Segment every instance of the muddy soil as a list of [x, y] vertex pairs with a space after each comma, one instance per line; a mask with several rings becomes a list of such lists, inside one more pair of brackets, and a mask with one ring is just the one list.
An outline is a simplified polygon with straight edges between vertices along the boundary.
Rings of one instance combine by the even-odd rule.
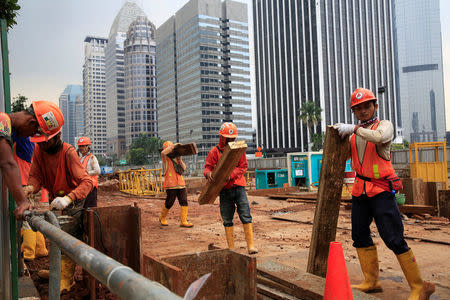
[[[135, 202], [142, 210], [142, 250], [143, 254], [161, 257], [171, 256], [207, 250], [209, 243], [226, 249], [225, 235], [219, 211], [218, 198], [213, 205], [199, 205], [196, 201], [198, 195], [192, 194], [188, 195], [189, 207], [188, 220], [195, 225], [191, 228], [183, 228], [179, 226], [180, 207], [177, 201], [170, 211], [168, 217], [169, 226], [160, 226], [158, 217], [164, 202], [163, 196], [155, 198], [131, 196], [112, 189], [100, 189], [98, 194], [99, 206], [131, 205]], [[301, 252], [306, 259], [296, 260], [298, 268], [306, 270], [307, 252], [309, 248], [315, 205], [311, 203], [304, 203], [293, 201], [272, 200], [263, 196], [248, 196], [253, 220], [255, 245], [259, 250], [257, 257], [278, 257]], [[450, 246], [444, 244], [425, 242], [420, 239], [426, 239], [450, 242], [450, 223], [445, 219], [435, 217], [424, 220], [411, 219], [404, 221], [405, 235], [417, 238], [407, 240], [408, 245], [412, 248], [416, 256], [423, 279], [436, 283], [437, 288], [450, 293]], [[394, 254], [385, 246], [373, 224], [373, 238], [378, 248], [380, 265], [380, 276], [383, 285], [383, 276], [401, 281], [396, 289], [401, 289], [406, 295], [409, 288], [403, 277], [401, 269]], [[356, 251], [352, 246], [350, 212], [341, 206], [336, 240], [342, 243], [347, 263], [359, 266]], [[235, 244], [237, 253], [247, 253], [242, 225], [236, 213], [234, 221], [235, 225]], [[62, 299], [83, 299], [86, 289], [83, 281], [78, 281], [75, 291], [63, 296]], [[356, 283], [363, 278], [358, 266], [349, 270], [350, 282]], [[42, 291], [42, 297], [46, 292], [44, 282], [36, 280]], [[302, 222], [300, 223], [272, 219], [273, 216]], [[395, 294], [380, 295], [382, 299], [395, 299]], [[102, 294], [101, 299], [112, 299], [110, 295]], [[33, 279], [33, 265], [29, 266]], [[439, 296], [434, 299], [446, 299]]]

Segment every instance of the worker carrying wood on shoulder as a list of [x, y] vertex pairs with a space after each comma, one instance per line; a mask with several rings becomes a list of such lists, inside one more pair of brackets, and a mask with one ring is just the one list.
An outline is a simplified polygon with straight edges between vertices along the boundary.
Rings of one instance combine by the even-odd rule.
[[177, 197], [181, 208], [180, 217], [180, 226], [189, 228], [194, 226], [187, 221], [188, 211], [188, 207], [186, 185], [182, 175], [187, 168], [180, 155], [174, 158], [167, 157], [173, 150], [175, 146], [170, 140], [163, 143], [163, 149], [161, 152], [161, 157], [163, 166], [164, 186], [163, 186], [166, 191], [166, 198], [165, 203], [162, 208], [161, 214], [159, 218], [160, 224], [164, 226], [168, 226], [167, 215], [175, 200]]
[[[81, 164], [75, 148], [69, 144], [65, 143], [61, 140], [61, 128], [64, 123], [64, 118], [62, 113], [58, 107], [54, 103], [49, 103], [45, 106], [33, 104], [34, 114], [44, 116], [38, 119], [41, 131], [29, 140], [37, 143], [34, 153], [28, 184], [24, 189], [26, 196], [36, 193], [42, 188], [47, 188], [50, 200], [50, 209], [62, 210], [62, 215], [68, 216], [66, 224], [61, 224], [62, 229], [68, 233], [81, 240], [82, 238], [82, 229], [81, 225], [82, 217], [82, 211], [86, 197], [92, 189], [93, 183], [91, 178], [85, 169]], [[61, 258], [61, 274], [60, 291], [66, 290], [69, 291], [74, 284], [73, 278], [75, 267], [75, 263], [62, 253]], [[37, 273], [41, 277], [49, 277], [48, 270], [42, 270]], [[50, 112], [44, 114], [49, 108], [51, 108]]]
[[[234, 238], [233, 219], [235, 210], [237, 210], [240, 219], [243, 225], [249, 254], [255, 254], [259, 252], [254, 246], [252, 222], [252, 218], [245, 188], [246, 182], [244, 175], [247, 170], [248, 165], [245, 152], [232, 172], [228, 181], [221, 191], [219, 196], [220, 200], [220, 212], [225, 230], [228, 248], [234, 250]], [[234, 141], [238, 135], [237, 128], [232, 122], [226, 122], [220, 127], [219, 134], [219, 144], [212, 148], [206, 157], [204, 171], [204, 176], [210, 183], [214, 183], [212, 173], [221, 156], [227, 144]]]
[[357, 251], [362, 271], [365, 278], [361, 284], [351, 286], [365, 292], [372, 292], [381, 291], [381, 286], [379, 280], [379, 271], [377, 250], [371, 237], [370, 225], [374, 219], [380, 235], [387, 247], [395, 253], [411, 289], [409, 300], [416, 299], [427, 299], [434, 291], [434, 284], [422, 281], [414, 254], [407, 244], [404, 238], [404, 230], [401, 215], [395, 199], [395, 193], [402, 188], [401, 183], [392, 166], [390, 159], [390, 152], [391, 142], [394, 136], [394, 129], [392, 123], [387, 120], [380, 121], [376, 115], [378, 107], [376, 96], [369, 90], [364, 88], [358, 88], [352, 93], [350, 105], [356, 118], [361, 122], [357, 125], [349, 124], [338, 124], [334, 125], [342, 137], [350, 136], [352, 169], [357, 173], [356, 178], [352, 191], [352, 233], [353, 245]]
[[91, 140], [87, 137], [80, 137], [77, 143], [78, 151], [81, 155], [80, 161], [82, 165], [87, 171], [91, 177], [93, 181], [94, 186], [92, 190], [86, 198], [85, 201], [84, 208], [91, 207], [97, 207], [98, 180], [98, 176], [99, 176], [101, 172], [97, 157], [90, 152], [92, 144]]

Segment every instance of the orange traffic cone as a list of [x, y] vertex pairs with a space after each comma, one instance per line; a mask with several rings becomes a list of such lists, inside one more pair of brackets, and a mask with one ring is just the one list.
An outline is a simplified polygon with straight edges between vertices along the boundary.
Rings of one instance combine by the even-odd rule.
[[351, 290], [349, 278], [347, 272], [342, 246], [340, 242], [331, 242], [329, 252], [327, 270], [326, 279], [324, 295], [324, 300], [353, 300], [352, 290]]

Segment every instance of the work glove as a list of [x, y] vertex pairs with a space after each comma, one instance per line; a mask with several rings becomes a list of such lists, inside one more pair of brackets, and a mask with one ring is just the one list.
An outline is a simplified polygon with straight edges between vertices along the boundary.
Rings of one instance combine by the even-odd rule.
[[337, 129], [340, 136], [343, 137], [349, 135], [353, 133], [355, 128], [355, 125], [351, 124], [345, 124], [339, 123], [332, 126]]
[[30, 185], [26, 185], [28, 186], [24, 186], [23, 189], [25, 196], [25, 197], [29, 198], [34, 192], [34, 186]]
[[65, 197], [57, 197], [51, 202], [50, 207], [52, 209], [54, 208], [58, 210], [62, 210], [66, 208], [72, 201], [68, 196], [63, 196]]

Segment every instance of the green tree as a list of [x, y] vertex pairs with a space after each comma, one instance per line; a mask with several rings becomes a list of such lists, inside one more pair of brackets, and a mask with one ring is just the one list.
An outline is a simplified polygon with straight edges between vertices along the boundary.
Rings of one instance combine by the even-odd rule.
[[129, 153], [128, 151], [127, 159], [130, 165], [145, 165], [147, 162], [147, 154], [146, 154], [144, 149], [142, 148], [133, 148], [135, 149], [130, 149]]
[[150, 157], [152, 158], [151, 163], [154, 163], [155, 159], [155, 157], [159, 157], [159, 149], [162, 148], [163, 142], [164, 141], [159, 138], [155, 137], [150, 137], [145, 133], [141, 133], [137, 139], [133, 141], [133, 142], [130, 146], [130, 153], [132, 149], [139, 149], [139, 148], [143, 149], [144, 153], [145, 153], [146, 157]]
[[322, 109], [315, 102], [311, 101], [308, 101], [303, 103], [301, 108], [299, 110], [298, 123], [303, 122], [308, 128], [309, 133], [308, 142], [308, 151], [312, 150], [311, 149], [313, 136], [314, 125], [315, 127], [321, 120], [321, 115]]
[[28, 98], [22, 95], [18, 94], [19, 95], [13, 98], [13, 103], [11, 104], [11, 108], [12, 112], [16, 112], [23, 111], [25, 108], [25, 103], [27, 102]]
[[16, 16], [17, 16], [17, 12], [20, 8], [21, 7], [17, 4], [19, 0], [0, 0], [0, 19], [5, 19], [7, 24], [7, 27], [10, 28], [16, 24], [17, 24], [15, 20]]
[[312, 151], [320, 151], [322, 148], [323, 150], [324, 136], [325, 138], [324, 134], [320, 133], [315, 133], [314, 135], [313, 133], [312, 144], [313, 142]]

